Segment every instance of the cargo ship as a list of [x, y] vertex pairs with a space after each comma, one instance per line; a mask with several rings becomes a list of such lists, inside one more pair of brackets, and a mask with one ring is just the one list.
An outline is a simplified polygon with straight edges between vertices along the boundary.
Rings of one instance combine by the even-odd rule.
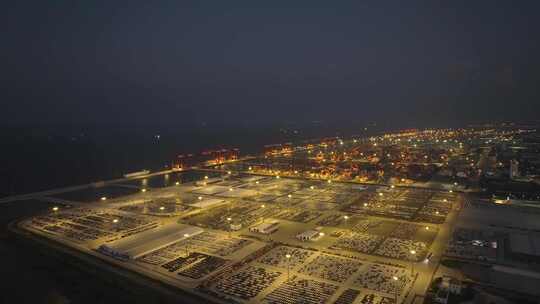
[[125, 174], [124, 175], [125, 178], [132, 178], [149, 174], [151, 172], [148, 170], [140, 170], [142, 171], [138, 171]]

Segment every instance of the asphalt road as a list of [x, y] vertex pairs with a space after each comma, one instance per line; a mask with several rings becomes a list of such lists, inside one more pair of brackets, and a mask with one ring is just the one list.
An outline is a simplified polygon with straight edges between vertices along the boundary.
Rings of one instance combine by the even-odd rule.
[[452, 210], [448, 215], [445, 223], [439, 226], [439, 232], [436, 238], [432, 244], [430, 250], [433, 254], [429, 264], [422, 263], [424, 262], [415, 263], [415, 272], [418, 272], [418, 277], [410, 293], [403, 303], [413, 303], [415, 295], [424, 296], [439, 266], [443, 254], [451, 237], [454, 225], [455, 225], [459, 213], [459, 209], [462, 205], [461, 202], [456, 202]]

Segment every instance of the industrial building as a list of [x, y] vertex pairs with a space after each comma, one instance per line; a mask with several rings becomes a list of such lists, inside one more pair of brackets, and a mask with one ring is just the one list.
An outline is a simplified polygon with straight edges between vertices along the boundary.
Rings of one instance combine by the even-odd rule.
[[250, 228], [249, 230], [252, 232], [260, 233], [265, 234], [270, 234], [274, 232], [278, 229], [279, 223], [280, 222], [274, 221], [276, 222], [263, 223]]
[[204, 230], [200, 228], [191, 226], [173, 223], [150, 230], [115, 241], [101, 245], [98, 249], [102, 253], [121, 260], [132, 260], [175, 243], [179, 241], [193, 236], [202, 233]]
[[297, 235], [296, 234], [296, 238], [302, 241], [309, 241], [319, 237], [320, 236], [320, 232], [317, 230], [308, 230], [306, 231], [301, 233]]

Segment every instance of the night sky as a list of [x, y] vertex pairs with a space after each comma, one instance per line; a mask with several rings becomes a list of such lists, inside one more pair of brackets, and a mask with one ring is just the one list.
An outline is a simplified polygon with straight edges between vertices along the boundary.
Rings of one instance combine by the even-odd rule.
[[540, 118], [539, 59], [540, 1], [305, 1], [30, 1], [18, 0], [0, 4], [2, 46], [0, 50], [1, 102], [0, 121], [17, 123], [192, 123], [271, 123], [325, 121], [391, 121], [404, 124], [457, 123], [497, 120], [531, 120]]

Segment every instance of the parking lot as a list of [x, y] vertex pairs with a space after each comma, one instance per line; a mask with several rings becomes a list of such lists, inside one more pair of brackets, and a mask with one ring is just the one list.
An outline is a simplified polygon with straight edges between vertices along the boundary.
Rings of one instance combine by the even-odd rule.
[[[358, 188], [354, 185], [278, 177], [263, 177], [226, 174], [220, 177], [204, 178], [189, 183], [148, 189], [122, 197], [96, 201], [85, 207], [55, 210], [30, 219], [24, 223], [29, 229], [94, 250], [101, 244], [126, 237], [137, 238], [138, 233], [175, 222], [185, 227], [197, 226], [204, 231], [158, 247], [135, 259], [124, 261], [142, 272], [156, 272], [168, 277], [180, 286], [191, 287], [200, 286], [199, 291], [219, 298], [252, 303], [296, 303], [300, 298], [306, 303], [322, 303], [326, 301], [340, 303], [394, 303], [395, 297], [403, 297], [411, 282], [409, 266], [411, 261], [418, 262], [425, 258], [438, 232], [438, 225], [443, 222], [457, 198], [456, 194], [421, 190], [371, 186]], [[254, 228], [273, 222], [276, 228], [265, 232]]]
[[227, 299], [242, 300], [248, 300], [252, 302], [275, 303], [321, 303], [333, 299], [339, 303], [352, 303], [357, 299], [365, 299], [366, 303], [393, 303], [395, 296], [402, 296], [411, 283], [407, 268], [372, 263], [286, 246], [280, 246], [271, 250], [260, 258], [235, 272], [223, 277], [211, 287], [211, 290], [223, 293]]

